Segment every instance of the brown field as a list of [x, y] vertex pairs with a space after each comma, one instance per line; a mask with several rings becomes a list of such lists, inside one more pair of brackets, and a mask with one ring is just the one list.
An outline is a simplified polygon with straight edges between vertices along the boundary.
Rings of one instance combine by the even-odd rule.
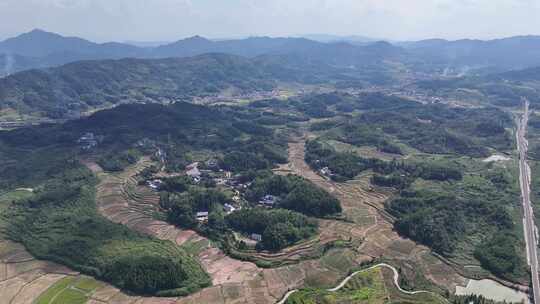
[[51, 262], [36, 260], [28, 253], [22, 245], [3, 239], [0, 242], [0, 303], [22, 304], [31, 303], [40, 295], [57, 281], [67, 276], [78, 276], [77, 272], [72, 271], [65, 267]]

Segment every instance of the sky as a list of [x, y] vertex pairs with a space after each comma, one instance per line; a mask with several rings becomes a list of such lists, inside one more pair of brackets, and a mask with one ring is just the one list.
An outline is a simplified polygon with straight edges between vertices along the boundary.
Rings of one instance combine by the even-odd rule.
[[296, 36], [308, 34], [358, 35], [391, 40], [417, 40], [431, 38], [459, 39], [464, 38], [491, 39], [519, 35], [540, 35], [540, 0], [0, 0], [0, 40], [37, 28], [70, 36], [77, 36], [99, 42], [112, 41], [171, 41], [196, 35], [212, 38], [231, 38], [251, 36]]

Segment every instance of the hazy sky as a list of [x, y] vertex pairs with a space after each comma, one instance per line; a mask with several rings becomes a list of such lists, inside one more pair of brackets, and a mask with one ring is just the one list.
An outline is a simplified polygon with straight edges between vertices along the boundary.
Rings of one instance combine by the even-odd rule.
[[0, 0], [0, 40], [35, 28], [39, 28], [67, 35], [74, 35], [101, 42], [113, 40], [166, 41], [175, 40], [197, 34], [213, 38], [223, 38], [255, 35], [286, 36], [317, 33], [347, 35], [361, 35], [387, 39], [404, 40], [439, 37], [452, 39], [467, 38], [479, 38], [483, 39], [528, 34], [540, 34], [540, 0]]

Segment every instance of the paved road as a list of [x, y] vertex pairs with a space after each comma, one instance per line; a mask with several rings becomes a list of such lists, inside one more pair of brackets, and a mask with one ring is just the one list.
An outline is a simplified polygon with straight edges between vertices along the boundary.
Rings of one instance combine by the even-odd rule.
[[537, 242], [537, 229], [534, 222], [534, 216], [532, 206], [530, 199], [530, 168], [527, 162], [527, 155], [528, 143], [526, 137], [527, 126], [529, 114], [529, 102], [524, 98], [524, 112], [522, 116], [516, 120], [518, 128], [516, 135], [517, 144], [519, 155], [520, 183], [521, 187], [522, 201], [524, 213], [524, 232], [526, 243], [527, 259], [531, 269], [534, 304], [540, 304], [540, 285], [538, 273]]

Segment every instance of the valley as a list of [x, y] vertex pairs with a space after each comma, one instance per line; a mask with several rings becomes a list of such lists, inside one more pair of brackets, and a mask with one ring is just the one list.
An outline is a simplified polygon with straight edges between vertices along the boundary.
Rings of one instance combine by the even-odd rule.
[[[534, 46], [535, 38], [467, 42], [469, 53], [452, 47], [466, 42], [439, 41], [407, 43], [374, 42], [363, 44], [312, 41], [302, 38], [253, 38], [212, 41], [198, 36], [158, 47], [143, 48], [121, 44], [100, 44], [36, 31], [0, 43], [0, 50], [19, 51], [15, 67], [0, 82], [0, 302], [52, 304], [68, 303], [191, 304], [372, 304], [379, 303], [494, 304], [538, 301], [537, 242], [540, 149], [540, 74], [535, 66], [536, 50], [520, 58], [501, 60], [520, 47], [503, 43], [517, 40]], [[33, 51], [20, 46], [37, 38], [55, 42]], [[479, 63], [486, 48], [498, 49]]]

